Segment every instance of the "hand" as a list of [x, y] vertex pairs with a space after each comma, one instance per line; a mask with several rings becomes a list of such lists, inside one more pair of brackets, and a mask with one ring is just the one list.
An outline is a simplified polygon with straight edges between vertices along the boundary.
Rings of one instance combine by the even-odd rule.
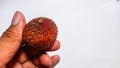
[[[30, 57], [27, 53], [25, 47], [21, 47], [22, 43], [21, 45], [22, 41], [22, 32], [24, 27], [26, 23], [25, 18], [21, 12], [17, 11], [14, 16], [10, 27], [6, 30], [0, 38], [0, 68], [52, 68], [59, 62], [60, 58], [58, 55], [55, 55], [51, 57], [46, 53], [39, 54], [37, 55], [33, 55], [32, 53], [30, 54], [34, 57]], [[55, 50], [59, 49], [60, 45], [59, 41], [56, 41], [52, 48], [47, 51], [55, 51]]]

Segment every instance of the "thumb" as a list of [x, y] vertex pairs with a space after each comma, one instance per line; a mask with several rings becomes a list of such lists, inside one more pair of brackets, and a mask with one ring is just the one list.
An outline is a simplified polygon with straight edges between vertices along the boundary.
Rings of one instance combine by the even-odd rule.
[[0, 38], [0, 68], [6, 65], [13, 57], [19, 48], [20, 48], [22, 40], [22, 32], [26, 22], [25, 23], [25, 19], [22, 13], [18, 11], [16, 11], [15, 15], [14, 15], [10, 26], [3, 34]]

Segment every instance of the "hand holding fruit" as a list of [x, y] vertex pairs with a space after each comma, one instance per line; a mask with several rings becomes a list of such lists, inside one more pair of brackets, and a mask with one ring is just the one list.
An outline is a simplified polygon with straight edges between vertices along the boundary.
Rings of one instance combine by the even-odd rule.
[[[53, 67], [59, 62], [60, 58], [58, 55], [55, 55], [51, 57], [47, 54], [45, 52], [41, 54], [36, 55], [33, 57], [29, 57], [26, 52], [26, 48], [22, 47], [21, 48], [22, 43], [22, 39], [23, 39], [22, 35], [23, 33], [23, 29], [25, 26], [26, 22], [24, 17], [22, 13], [18, 11], [17, 11], [14, 16], [12, 22], [11, 26], [6, 30], [0, 38], [0, 68], [51, 68]], [[54, 51], [58, 49], [59, 49], [60, 45], [59, 41], [56, 41], [54, 40], [53, 46], [49, 47], [48, 48], [46, 51]]]

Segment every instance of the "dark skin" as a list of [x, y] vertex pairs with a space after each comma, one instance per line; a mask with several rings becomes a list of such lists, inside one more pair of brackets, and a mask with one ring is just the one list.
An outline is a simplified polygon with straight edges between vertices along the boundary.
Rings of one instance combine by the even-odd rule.
[[37, 54], [37, 55], [31, 52], [30, 55], [27, 53], [31, 51], [27, 51], [25, 45], [23, 48], [22, 45], [22, 32], [24, 27], [26, 23], [25, 18], [21, 12], [17, 11], [14, 16], [10, 27], [6, 30], [0, 38], [0, 68], [53, 68], [57, 65], [60, 60], [60, 59], [59, 55], [56, 55], [50, 56], [46, 53], [48, 52], [55, 51], [59, 49], [60, 48], [60, 44], [58, 40], [56, 40], [54, 44], [50, 49], [45, 52], [44, 52]]

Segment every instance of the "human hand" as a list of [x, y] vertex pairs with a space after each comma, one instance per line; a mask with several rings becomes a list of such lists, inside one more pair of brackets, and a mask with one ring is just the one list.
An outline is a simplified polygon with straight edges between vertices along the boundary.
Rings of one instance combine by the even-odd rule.
[[[26, 51], [25, 47], [21, 47], [22, 43], [21, 45], [22, 41], [22, 32], [24, 27], [26, 23], [25, 19], [22, 13], [18, 11], [17, 11], [14, 16], [12, 22], [11, 26], [6, 30], [0, 38], [0, 68], [52, 68], [59, 62], [60, 58], [58, 55], [55, 55], [51, 57], [46, 53], [39, 54], [32, 57], [29, 57]], [[60, 45], [59, 41], [56, 41], [52, 48], [47, 51], [54, 51], [58, 49], [59, 49]], [[31, 54], [32, 56], [32, 53]]]

